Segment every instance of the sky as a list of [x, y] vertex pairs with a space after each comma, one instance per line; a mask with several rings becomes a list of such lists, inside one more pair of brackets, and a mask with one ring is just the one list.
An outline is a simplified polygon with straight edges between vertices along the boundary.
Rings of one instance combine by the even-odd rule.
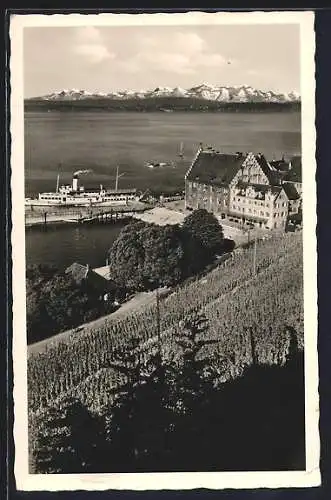
[[272, 90], [280, 92], [300, 91], [300, 54], [299, 25], [283, 24], [263, 25], [204, 25], [174, 26], [30, 27], [24, 27], [24, 98], [45, 95], [55, 91], [72, 88], [103, 92], [129, 89], [134, 90], [145, 90], [163, 86], [188, 88], [203, 83], [228, 86], [245, 84], [263, 90]]

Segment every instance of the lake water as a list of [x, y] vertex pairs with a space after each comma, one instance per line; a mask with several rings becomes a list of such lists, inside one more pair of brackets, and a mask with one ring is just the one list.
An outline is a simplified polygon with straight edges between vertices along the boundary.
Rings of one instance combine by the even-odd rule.
[[26, 261], [27, 265], [34, 264], [46, 264], [53, 265], [62, 270], [69, 266], [74, 262], [84, 264], [88, 264], [93, 267], [100, 267], [106, 264], [107, 253], [115, 239], [117, 238], [123, 225], [118, 224], [82, 225], [63, 225], [49, 224], [46, 228], [34, 226], [26, 229]]
[[[200, 143], [211, 145], [224, 152], [249, 151], [264, 153], [268, 159], [278, 158], [282, 155], [301, 154], [301, 131], [300, 112], [271, 113], [167, 113], [49, 112], [26, 112], [25, 117], [25, 176], [26, 196], [55, 189], [57, 173], [61, 175], [61, 183], [70, 183], [73, 172], [78, 169], [93, 169], [92, 173], [81, 179], [86, 187], [101, 184], [109, 188], [114, 187], [116, 166], [120, 165], [120, 172], [125, 174], [119, 179], [119, 187], [155, 188], [164, 190], [184, 187], [184, 174]], [[29, 263], [43, 262], [55, 264], [62, 267], [75, 260], [84, 263], [88, 262], [92, 265], [104, 265], [105, 253], [120, 230], [112, 226], [74, 227], [63, 226], [49, 229], [45, 233], [35, 228], [26, 230], [26, 256]], [[177, 161], [177, 168], [151, 171], [144, 166], [145, 161], [176, 161], [181, 141], [184, 146], [184, 161]]]

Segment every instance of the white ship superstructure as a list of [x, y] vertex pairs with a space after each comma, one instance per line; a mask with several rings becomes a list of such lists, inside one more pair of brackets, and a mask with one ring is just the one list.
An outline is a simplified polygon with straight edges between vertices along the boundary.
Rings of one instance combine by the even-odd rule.
[[24, 201], [26, 206], [83, 206], [99, 205], [101, 206], [124, 205], [140, 200], [136, 189], [118, 189], [118, 179], [120, 176], [117, 170], [115, 189], [105, 189], [103, 185], [93, 188], [86, 188], [80, 184], [79, 179], [80, 175], [90, 172], [85, 170], [78, 171], [73, 174], [72, 184], [59, 186], [59, 175], [57, 181], [57, 187], [55, 192], [47, 192], [39, 193], [38, 198], [34, 199], [28, 198]]

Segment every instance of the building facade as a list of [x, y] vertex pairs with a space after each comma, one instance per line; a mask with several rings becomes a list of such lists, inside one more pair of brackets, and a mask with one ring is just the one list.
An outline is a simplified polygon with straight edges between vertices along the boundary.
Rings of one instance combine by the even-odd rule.
[[296, 162], [295, 176], [292, 172], [292, 164], [284, 160], [269, 163], [262, 154], [246, 153], [224, 154], [211, 148], [204, 149], [200, 147], [185, 177], [185, 206], [189, 209], [203, 208], [213, 213], [220, 218], [229, 218], [245, 226], [256, 226], [271, 229], [284, 229], [290, 214], [296, 213], [300, 210], [301, 202], [301, 163]]

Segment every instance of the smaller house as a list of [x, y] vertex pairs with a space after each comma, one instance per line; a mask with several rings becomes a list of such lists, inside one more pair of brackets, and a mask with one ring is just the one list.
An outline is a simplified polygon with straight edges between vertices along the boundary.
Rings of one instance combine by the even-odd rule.
[[71, 276], [75, 283], [80, 286], [85, 284], [99, 294], [104, 294], [109, 293], [115, 290], [115, 286], [112, 280], [106, 277], [92, 269], [91, 269], [89, 265], [82, 265], [75, 262], [65, 270], [66, 274]]
[[301, 156], [293, 156], [290, 162], [290, 168], [288, 172], [283, 178], [283, 182], [289, 183], [293, 184], [300, 196], [302, 195], [302, 167]]
[[302, 201], [300, 196], [296, 188], [294, 183], [286, 182], [283, 184], [283, 188], [286, 194], [289, 201], [288, 206], [288, 215], [296, 214], [300, 211]]
[[270, 163], [271, 167], [279, 172], [284, 173], [290, 172], [289, 171], [291, 167], [291, 164], [288, 160], [287, 162], [283, 156], [282, 159], [278, 160], [274, 160], [270, 161]]

